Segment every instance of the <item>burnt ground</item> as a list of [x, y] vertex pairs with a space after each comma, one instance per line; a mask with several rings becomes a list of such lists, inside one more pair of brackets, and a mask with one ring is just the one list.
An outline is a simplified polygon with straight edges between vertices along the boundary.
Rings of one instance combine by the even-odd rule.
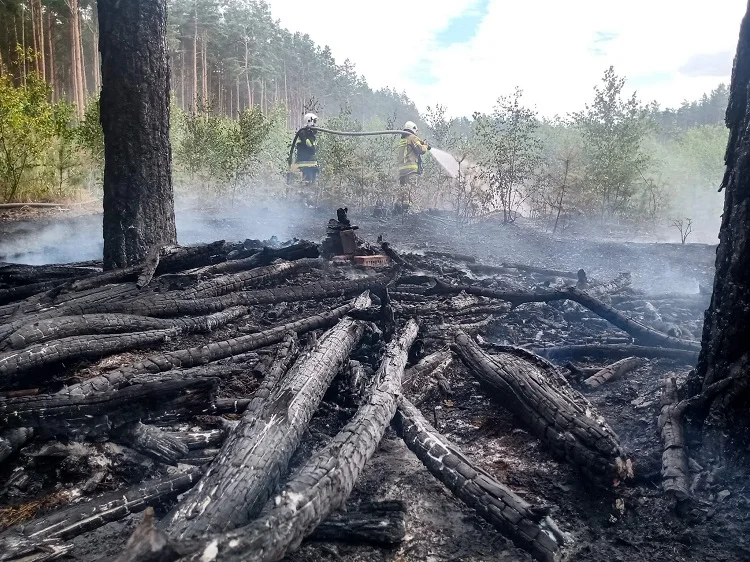
[[[691, 366], [666, 360], [652, 360], [638, 370], [585, 394], [614, 428], [634, 462], [637, 481], [621, 485], [612, 493], [595, 488], [571, 466], [558, 461], [502, 407], [502, 402], [487, 396], [467, 369], [456, 358], [445, 374], [455, 394], [441, 397], [431, 381], [422, 381], [415, 392], [424, 397], [420, 408], [427, 418], [476, 462], [531, 503], [551, 504], [556, 522], [574, 537], [569, 559], [594, 562], [639, 559], [651, 561], [742, 561], [750, 559], [750, 496], [746, 469], [709, 449], [693, 447], [697, 504], [688, 514], [676, 515], [673, 504], [660, 492], [661, 444], [656, 426], [663, 377], [670, 373], [682, 382]], [[613, 241], [551, 237], [529, 226], [492, 223], [458, 229], [445, 215], [425, 215], [379, 220], [350, 213], [362, 236], [373, 241], [381, 233], [400, 250], [455, 252], [474, 255], [484, 264], [498, 265], [504, 261], [574, 271], [583, 266], [591, 278], [609, 280], [622, 271], [631, 271], [634, 287], [651, 294], [671, 292], [696, 293], [699, 284], [710, 286], [715, 247], [702, 245], [630, 244]], [[358, 482], [349, 504], [362, 500], [403, 499], [408, 505], [407, 539], [398, 547], [390, 549], [334, 543], [306, 544], [288, 560], [399, 561], [527, 561], [532, 557], [515, 547], [458, 500], [425, 469], [390, 429]], [[245, 207], [232, 216], [209, 214], [182, 224], [182, 242], [243, 237], [266, 237], [275, 226], [280, 240], [293, 236], [318, 240], [330, 213], [303, 209], [296, 213], [294, 224], [269, 208]], [[524, 344], [556, 337], [555, 330], [533, 320], [545, 314], [534, 305], [524, 305], [517, 310], [498, 318], [481, 333], [489, 339]], [[74, 539], [73, 559], [87, 561], [118, 553], [139, 515]], [[321, 407], [293, 462], [296, 467], [346, 421], [341, 415]], [[8, 491], [17, 463], [7, 463], [0, 470], [4, 491], [0, 502], [6, 505], [29, 499], [29, 493], [10, 498]], [[239, 389], [249, 393], [258, 381], [250, 371], [256, 359], [247, 362], [249, 374], [223, 390], [225, 396], [236, 396]], [[106, 364], [129, 362], [147, 350], [109, 358], [90, 367], [96, 373]], [[66, 220], [79, 232], [96, 224], [100, 218], [85, 215]], [[210, 338], [217, 340], [240, 334], [243, 322], [217, 330]], [[57, 467], [51, 472], [60, 488], [74, 485], [75, 478]], [[53, 245], [76, 255], [66, 261], [90, 259], [85, 246], [77, 250], [60, 241]], [[592, 321], [585, 332], [604, 339], [617, 333]], [[204, 336], [189, 336], [167, 344], [167, 350], [198, 344]], [[293, 315], [304, 316], [328, 303], [304, 303]], [[46, 221], [59, 226], [59, 218], [24, 222], [29, 233]], [[442, 347], [443, 341], [427, 339], [427, 353]], [[576, 361], [580, 366], [600, 366], [603, 361]], [[119, 474], [114, 486], [128, 482], [127, 474]], [[12, 229], [7, 223], [0, 223], [0, 236]]]

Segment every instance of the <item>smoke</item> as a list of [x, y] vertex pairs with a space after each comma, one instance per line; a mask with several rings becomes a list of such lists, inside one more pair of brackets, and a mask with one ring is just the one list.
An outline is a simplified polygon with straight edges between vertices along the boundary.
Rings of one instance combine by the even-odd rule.
[[[295, 237], [321, 238], [323, 229], [313, 227], [321, 220], [312, 209], [299, 205], [293, 205], [282, 199], [268, 199], [260, 200], [217, 196], [210, 199], [194, 197], [179, 197], [175, 204], [175, 217], [179, 243], [185, 245], [210, 242], [221, 239], [231, 242], [242, 241], [248, 238], [265, 240], [275, 236], [281, 241]], [[102, 214], [95, 214], [61, 219], [41, 219], [4, 223], [0, 228], [0, 261], [36, 265], [55, 263], [67, 263], [101, 259], [103, 249], [102, 226]]]

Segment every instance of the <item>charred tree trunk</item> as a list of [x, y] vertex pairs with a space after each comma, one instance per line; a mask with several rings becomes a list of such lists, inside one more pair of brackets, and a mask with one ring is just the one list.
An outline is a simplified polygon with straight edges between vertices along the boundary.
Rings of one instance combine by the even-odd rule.
[[311, 352], [299, 360], [286, 376], [283, 384], [266, 399], [256, 403], [246, 411], [240, 424], [224, 445], [221, 452], [211, 465], [199, 488], [188, 494], [164, 521], [164, 525], [174, 537], [187, 538], [227, 531], [246, 523], [259, 512], [272, 493], [298, 445], [308, 424], [334, 377], [342, 367], [363, 333], [363, 324], [346, 317], [322, 338]]
[[101, 120], [105, 142], [104, 198], [104, 268], [109, 269], [142, 263], [153, 246], [176, 243], [171, 166], [171, 148], [169, 136], [170, 77], [166, 41], [166, 0], [133, 0], [125, 3], [115, 0], [102, 0], [97, 4], [100, 25], [99, 48], [102, 55], [102, 88], [100, 102]]
[[[735, 425], [738, 420], [745, 429], [749, 425], [748, 408], [750, 397], [750, 346], [748, 342], [747, 328], [750, 323], [750, 14], [750, 5], [741, 25], [737, 51], [734, 63], [726, 121], [730, 136], [725, 158], [726, 168], [722, 186], [725, 191], [725, 200], [716, 258], [716, 271], [711, 302], [705, 315], [701, 353], [690, 390], [691, 394], [705, 393], [708, 387], [723, 379], [734, 378], [733, 384], [723, 391], [714, 402], [714, 412], [720, 416], [730, 415], [723, 423]], [[730, 412], [737, 412], [741, 420], [735, 419]]]

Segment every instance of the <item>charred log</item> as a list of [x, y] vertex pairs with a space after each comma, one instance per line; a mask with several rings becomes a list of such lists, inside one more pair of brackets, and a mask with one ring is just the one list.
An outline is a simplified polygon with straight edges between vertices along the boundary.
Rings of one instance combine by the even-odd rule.
[[0, 548], [5, 552], [13, 552], [12, 544], [20, 537], [40, 544], [51, 539], [67, 540], [98, 528], [110, 522], [116, 521], [175, 497], [189, 489], [198, 481], [202, 474], [200, 469], [194, 468], [174, 475], [150, 480], [124, 490], [109, 493], [52, 513], [42, 518], [30, 521], [17, 528], [9, 529], [0, 535]]
[[0, 432], [0, 463], [6, 459], [26, 443], [33, 437], [33, 429], [27, 428], [11, 428], [9, 429], [5, 429]]
[[401, 543], [406, 536], [406, 505], [401, 501], [385, 501], [361, 504], [354, 509], [349, 509], [344, 512], [333, 512], [319, 525], [315, 529], [309, 537], [310, 540], [351, 542], [357, 544], [370, 544], [378, 546], [389, 546]]
[[245, 307], [233, 307], [210, 316], [170, 320], [123, 314], [97, 314], [51, 318], [23, 326], [15, 331], [0, 343], [0, 350], [11, 349], [22, 349], [31, 345], [57, 339], [90, 334], [111, 334], [155, 330], [168, 330], [172, 328], [184, 333], [207, 333], [244, 315], [247, 311]]
[[700, 347], [698, 343], [673, 337], [648, 327], [626, 316], [610, 306], [580, 290], [571, 287], [565, 290], [547, 293], [508, 293], [471, 285], [451, 285], [439, 280], [435, 286], [428, 290], [427, 294], [455, 294], [464, 291], [469, 294], [508, 301], [515, 306], [531, 302], [552, 302], [562, 300], [571, 300], [583, 306], [632, 336], [642, 344], [694, 351], [699, 351]]
[[662, 486], [665, 492], [673, 496], [678, 502], [687, 500], [690, 496], [690, 475], [684, 437], [683, 418], [687, 403], [678, 401], [676, 381], [668, 376], [665, 380], [665, 386], [661, 401], [661, 410], [658, 421], [659, 428], [664, 448], [662, 456]]
[[521, 348], [508, 348], [503, 352], [492, 355], [485, 354], [469, 336], [459, 331], [455, 336], [453, 348], [488, 391], [514, 414], [559, 457], [567, 460], [580, 468], [584, 472], [603, 481], [632, 477], [632, 466], [621, 447], [618, 437], [587, 399], [570, 387], [554, 366], [541, 358]]
[[322, 328], [330, 327], [353, 310], [367, 308], [371, 304], [369, 293], [364, 293], [349, 303], [324, 313], [286, 324], [258, 333], [196, 347], [160, 354], [152, 355], [130, 367], [123, 368], [69, 387], [66, 392], [73, 394], [84, 394], [93, 390], [101, 390], [115, 388], [130, 377], [137, 374], [163, 372], [180, 367], [184, 368], [216, 361], [279, 343], [291, 332], [299, 334]]
[[[315, 455], [296, 473], [291, 477], [267, 514], [246, 526], [224, 534], [210, 543], [221, 560], [268, 561], [280, 561], [288, 551], [297, 547], [306, 535], [319, 525], [326, 516], [343, 503], [350, 493], [362, 469], [374, 452], [396, 411], [401, 380], [409, 349], [417, 335], [418, 325], [411, 320], [389, 346], [376, 376], [369, 398], [353, 418], [325, 448]], [[195, 553], [189, 560], [200, 560]]]
[[303, 241], [296, 244], [277, 249], [266, 247], [253, 255], [247, 258], [226, 261], [222, 263], [201, 269], [200, 272], [206, 274], [231, 273], [248, 270], [270, 264], [275, 260], [280, 259], [288, 261], [294, 261], [306, 258], [318, 258], [320, 254], [317, 245], [308, 241]]
[[402, 397], [399, 402], [396, 423], [400, 433], [409, 449], [423, 462], [430, 473], [443, 483], [460, 499], [521, 548], [528, 551], [539, 561], [552, 562], [562, 559], [560, 549], [562, 541], [556, 526], [548, 516], [548, 508], [530, 504], [514, 493], [510, 488], [499, 482], [464, 455], [461, 450], [436, 431], [410, 402]]
[[210, 466], [200, 488], [189, 493], [161, 524], [175, 537], [189, 537], [226, 531], [247, 523], [253, 516], [258, 514], [274, 489], [300, 441], [303, 433], [329, 385], [362, 335], [364, 327], [360, 322], [346, 318], [325, 334], [310, 353], [301, 358], [291, 369], [280, 386], [266, 398], [249, 407], [239, 425], [223, 446], [220, 454]]
[[584, 386], [591, 390], [597, 388], [611, 379], [618, 377], [628, 372], [640, 368], [646, 363], [642, 358], [631, 356], [616, 362], [598, 371], [594, 374], [583, 381]]
[[176, 465], [178, 460], [187, 455], [189, 450], [187, 445], [156, 427], [145, 425], [139, 422], [121, 425], [110, 436], [112, 440], [128, 446], [137, 451], [161, 463], [172, 465]]
[[18, 398], [0, 401], [0, 421], [7, 427], [22, 427], [39, 429], [42, 434], [53, 435], [99, 436], [109, 434], [111, 428], [138, 421], [158, 418], [160, 414], [183, 410], [195, 412], [207, 410], [212, 402], [212, 396], [217, 379], [189, 379], [181, 380], [160, 381], [134, 385], [118, 390], [90, 393], [86, 395], [56, 394]]
[[570, 359], [588, 357], [595, 359], [616, 359], [632, 356], [648, 358], [659, 358], [670, 359], [694, 365], [698, 358], [698, 352], [686, 350], [625, 344], [620, 345], [614, 344], [593, 344], [589, 345], [575, 345], [534, 349], [534, 352], [548, 359]]

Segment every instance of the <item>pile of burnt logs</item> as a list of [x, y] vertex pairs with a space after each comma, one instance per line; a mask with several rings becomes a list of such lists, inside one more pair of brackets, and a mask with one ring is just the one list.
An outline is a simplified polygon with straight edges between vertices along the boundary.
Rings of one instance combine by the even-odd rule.
[[[244, 243], [155, 248], [143, 265], [103, 273], [97, 263], [40, 266], [0, 265], [0, 460], [3, 476], [0, 544], [2, 560], [50, 560], [71, 552], [70, 539], [146, 509], [146, 513], [118, 560], [279, 560], [306, 540], [341, 540], [390, 546], [403, 541], [409, 524], [403, 502], [373, 498], [339, 512], [391, 423], [409, 448], [452, 493], [514, 543], [540, 561], [560, 560], [574, 537], [552, 518], [550, 506], [530, 504], [471, 459], [427, 421], [419, 409], [432, 390], [451, 397], [451, 376], [475, 376], [485, 390], [555, 457], [576, 467], [590, 484], [609, 490], [633, 477], [633, 465], [614, 430], [583, 394], [645, 365], [648, 359], [663, 358], [690, 365], [698, 354], [699, 314], [707, 304], [703, 295], [645, 295], [632, 289], [627, 273], [602, 284], [588, 278], [584, 271], [566, 272], [515, 264], [481, 265], [470, 257], [446, 253], [402, 254], [383, 243], [392, 264], [375, 268], [327, 262], [313, 242], [293, 241], [284, 245], [249, 241]], [[314, 416], [335, 411], [337, 434], [290, 470], [294, 454], [304, 448]], [[682, 491], [679, 424], [666, 413], [660, 427], [670, 438], [668, 484]], [[597, 369], [575, 364], [585, 358], [596, 360]]]

